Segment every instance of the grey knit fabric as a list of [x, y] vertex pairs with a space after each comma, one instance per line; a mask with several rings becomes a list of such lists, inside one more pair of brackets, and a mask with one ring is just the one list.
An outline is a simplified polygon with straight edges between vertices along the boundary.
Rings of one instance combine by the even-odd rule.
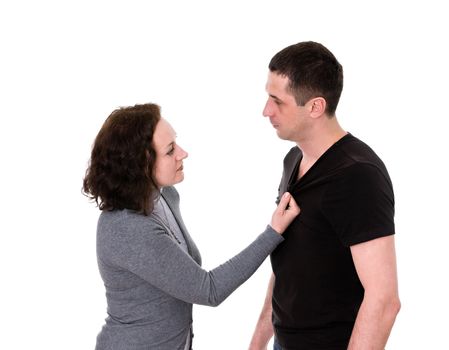
[[105, 285], [108, 310], [106, 322], [97, 338], [96, 350], [183, 350], [188, 336], [192, 321], [192, 303], [215, 306], [224, 300], [239, 286], [250, 277], [270, 253], [284, 239], [269, 226], [256, 240], [236, 256], [211, 271], [207, 271], [201, 268], [201, 259], [198, 249], [184, 226], [179, 210], [179, 197], [174, 187], [168, 187], [163, 190], [162, 195], [176, 220], [187, 246], [187, 253], [182, 249], [179, 242], [164, 222], [154, 215], [144, 216], [128, 210], [104, 211], [100, 216], [97, 229], [97, 254], [99, 270]]
[[159, 219], [161, 223], [165, 224], [165, 228], [171, 233], [173, 234], [173, 238], [179, 243], [180, 248], [184, 251], [188, 253], [189, 249], [185, 238], [183, 233], [177, 222], [175, 217], [167, 203], [165, 199], [161, 196], [155, 203], [152, 215]]

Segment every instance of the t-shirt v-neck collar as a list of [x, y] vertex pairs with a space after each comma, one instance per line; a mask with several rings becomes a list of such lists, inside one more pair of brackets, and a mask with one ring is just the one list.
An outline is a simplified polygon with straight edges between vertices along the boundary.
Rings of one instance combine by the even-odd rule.
[[297, 187], [301, 186], [306, 183], [308, 178], [313, 177], [315, 170], [322, 161], [327, 158], [328, 155], [333, 153], [333, 152], [338, 146], [347, 141], [354, 138], [352, 134], [348, 132], [347, 134], [342, 137], [329, 147], [315, 162], [301, 178], [297, 179], [299, 169], [303, 156], [302, 151], [300, 150], [296, 164], [290, 176], [288, 183], [290, 187]]

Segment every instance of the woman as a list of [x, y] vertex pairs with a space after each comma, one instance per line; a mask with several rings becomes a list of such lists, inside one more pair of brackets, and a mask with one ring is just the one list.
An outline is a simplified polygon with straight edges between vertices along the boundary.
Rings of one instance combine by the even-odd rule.
[[175, 132], [168, 122], [160, 117], [160, 109], [154, 103], [116, 109], [106, 120], [95, 140], [88, 169], [83, 184], [84, 193], [97, 202], [102, 211], [97, 226], [97, 255], [99, 268], [106, 290], [108, 313], [106, 322], [97, 338], [96, 350], [191, 349], [192, 303], [217, 306], [240, 285], [251, 276], [268, 255], [282, 240], [281, 234], [298, 213], [299, 209], [291, 196], [286, 194], [273, 214], [270, 226], [247, 248], [224, 264], [208, 272], [202, 269], [200, 253], [184, 225], [179, 209], [179, 196], [173, 185], [183, 180], [183, 161], [188, 155], [175, 141]]

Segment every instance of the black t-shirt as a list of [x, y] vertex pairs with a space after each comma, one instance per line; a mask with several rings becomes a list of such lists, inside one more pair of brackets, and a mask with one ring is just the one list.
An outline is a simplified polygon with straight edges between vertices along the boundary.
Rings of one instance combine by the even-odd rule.
[[358, 310], [363, 299], [364, 291], [355, 269], [349, 246], [373, 239], [394, 234], [394, 198], [392, 184], [384, 164], [371, 148], [350, 134], [347, 134], [327, 150], [306, 173], [297, 181], [298, 168], [303, 155], [298, 147], [292, 148], [284, 159], [284, 170], [279, 189], [279, 197], [287, 190], [291, 193], [301, 208], [301, 213], [283, 234], [284, 240], [271, 255], [271, 261], [275, 277], [275, 284], [273, 292], [273, 322], [277, 339], [284, 349], [314, 349], [338, 350], [347, 348]]

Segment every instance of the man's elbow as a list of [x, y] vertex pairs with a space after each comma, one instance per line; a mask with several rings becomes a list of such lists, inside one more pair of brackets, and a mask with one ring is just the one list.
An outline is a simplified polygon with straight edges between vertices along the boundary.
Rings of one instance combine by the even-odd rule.
[[399, 312], [401, 308], [401, 304], [398, 294], [382, 294], [377, 293], [365, 295], [364, 301], [369, 308], [375, 312], [375, 309], [381, 315], [386, 318], [394, 320]]
[[381, 305], [382, 305], [383, 313], [387, 319], [391, 319], [394, 323], [394, 321], [399, 312], [401, 308], [401, 303], [399, 297], [396, 295], [388, 297], [382, 298]]
[[394, 318], [396, 317], [399, 312], [401, 308], [401, 302], [398, 296], [394, 296], [390, 301], [389, 306], [390, 312]]

